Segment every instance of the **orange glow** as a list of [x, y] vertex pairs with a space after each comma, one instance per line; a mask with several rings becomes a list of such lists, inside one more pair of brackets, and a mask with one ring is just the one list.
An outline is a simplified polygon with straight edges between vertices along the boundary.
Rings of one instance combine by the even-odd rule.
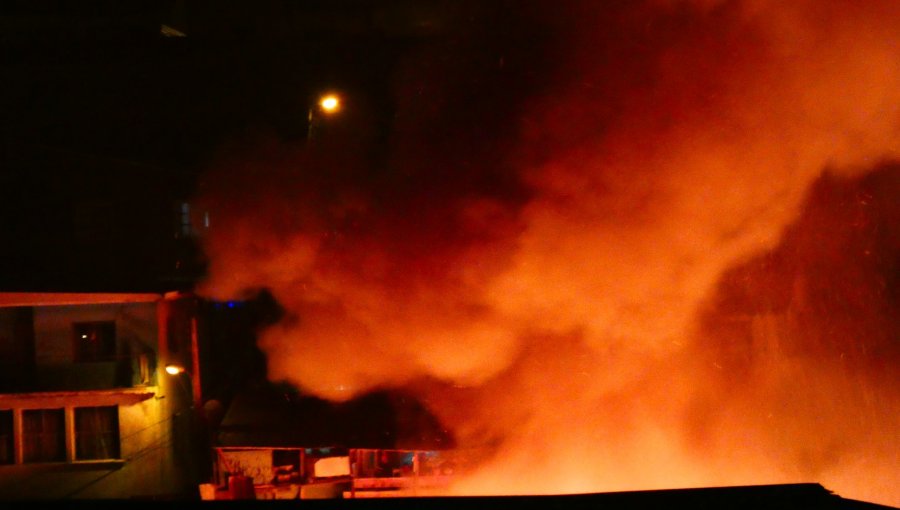
[[319, 100], [319, 105], [324, 112], [329, 113], [334, 113], [338, 111], [341, 105], [340, 100], [338, 96], [333, 94], [328, 95], [324, 96]]
[[178, 365], [172, 364], [168, 364], [170, 365], [166, 365], [165, 370], [167, 373], [174, 376], [185, 372], [184, 368]]
[[[416, 392], [464, 448], [484, 452], [479, 463], [451, 489], [453, 494], [540, 494], [817, 481], [843, 497], [899, 506], [900, 383], [895, 269], [900, 167], [900, 3], [890, 0], [855, 3], [825, 0], [734, 2], [649, 2], [623, 16], [613, 36], [596, 29], [604, 13], [571, 20], [547, 86], [520, 104], [496, 142], [503, 154], [482, 159], [470, 146], [487, 133], [466, 115], [465, 136], [429, 147], [417, 138], [466, 105], [442, 106], [399, 94], [396, 122], [411, 122], [392, 135], [392, 172], [360, 173], [346, 154], [328, 155], [271, 150], [225, 162], [205, 199], [218, 224], [203, 241], [211, 262], [204, 293], [223, 301], [265, 287], [286, 311], [284, 320], [260, 333], [259, 346], [267, 354], [269, 377], [326, 398], [343, 401], [388, 386]], [[855, 198], [885, 188], [881, 200]], [[485, 173], [490, 190], [471, 189]], [[510, 180], [522, 189], [495, 191]], [[409, 90], [428, 89], [414, 79]], [[586, 11], [605, 3], [585, 2]]]

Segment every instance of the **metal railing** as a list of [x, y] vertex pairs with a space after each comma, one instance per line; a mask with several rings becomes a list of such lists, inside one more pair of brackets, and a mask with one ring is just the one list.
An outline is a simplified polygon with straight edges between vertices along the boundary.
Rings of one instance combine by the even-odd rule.
[[0, 361], [0, 393], [15, 393], [49, 391], [71, 391], [127, 388], [154, 385], [156, 362], [153, 352], [139, 355], [117, 356], [100, 361], [78, 362], [67, 359], [41, 359], [37, 364], [24, 366], [20, 362], [5, 368]]
[[[236, 476], [242, 479], [249, 478], [258, 493], [278, 493], [278, 487], [313, 485], [320, 483], [346, 483], [345, 497], [356, 497], [417, 495], [448, 486], [460, 467], [457, 452], [444, 450], [384, 449], [326, 447], [302, 448], [298, 447], [215, 447], [214, 483], [224, 492]], [[316, 477], [314, 466], [318, 460], [335, 457], [347, 458], [347, 475]], [[297, 493], [285, 490], [288, 495]]]

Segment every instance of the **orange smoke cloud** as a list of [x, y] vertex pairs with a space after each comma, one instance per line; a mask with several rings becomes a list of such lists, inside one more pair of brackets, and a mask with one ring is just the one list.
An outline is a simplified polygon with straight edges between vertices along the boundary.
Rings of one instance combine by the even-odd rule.
[[[225, 157], [204, 197], [216, 223], [205, 242], [211, 270], [203, 292], [220, 299], [267, 287], [287, 312], [285, 320], [261, 333], [260, 346], [268, 355], [269, 377], [341, 401], [381, 387], [413, 385], [436, 414], [452, 427], [460, 444], [493, 452], [455, 491], [466, 493], [550, 493], [817, 480], [843, 495], [898, 504], [900, 495], [892, 485], [899, 464], [895, 438], [900, 404], [885, 380], [897, 382], [895, 369], [867, 375], [871, 357], [860, 355], [835, 378], [832, 358], [815, 349], [817, 335], [789, 324], [793, 311], [722, 310], [723, 277], [777, 248], [824, 170], [858, 177], [900, 152], [900, 7], [895, 3], [722, 1], [697, 3], [657, 2], [623, 8], [572, 2], [521, 15], [553, 35], [527, 51], [514, 50], [524, 31], [482, 40], [477, 32], [470, 47], [490, 55], [464, 58], [443, 48], [431, 48], [398, 74], [398, 105], [388, 162], [375, 170], [352, 152], [271, 146]], [[867, 417], [848, 429], [833, 424], [862, 397]], [[758, 338], [776, 338], [802, 356], [789, 355]], [[886, 314], [876, 321], [882, 331], [897, 331]], [[722, 325], [739, 316], [757, 317], [730, 329]], [[821, 409], [823, 393], [842, 403]], [[896, 347], [886, 339], [880, 344], [896, 360]], [[882, 437], [854, 443], [842, 435]], [[792, 393], [809, 405], [790, 408]], [[489, 99], [467, 106], [475, 91]], [[820, 426], [811, 417], [819, 413], [830, 425]], [[776, 275], [799, 279], [798, 273], [784, 270]], [[815, 260], [815, 249], [796, 260]], [[897, 245], [880, 246], [895, 257]]]

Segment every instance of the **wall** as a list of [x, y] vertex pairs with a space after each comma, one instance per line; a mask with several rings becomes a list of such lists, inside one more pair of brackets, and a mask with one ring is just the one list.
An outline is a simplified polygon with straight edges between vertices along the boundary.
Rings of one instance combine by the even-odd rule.
[[[119, 353], [149, 352], [161, 361], [150, 366], [153, 376], [148, 384], [134, 387], [100, 388], [72, 387], [72, 377], [54, 379], [56, 384], [67, 383], [50, 391], [19, 393], [0, 393], [0, 409], [12, 409], [19, 415], [26, 409], [67, 408], [69, 462], [0, 465], [0, 500], [139, 498], [165, 499], [198, 495], [196, 475], [203, 467], [203, 458], [196, 453], [203, 444], [201, 424], [192, 406], [190, 375], [168, 376], [162, 368], [167, 360], [164, 345], [158, 355], [160, 340], [165, 344], [166, 320], [172, 309], [183, 308], [194, 310], [196, 306], [180, 301], [125, 304], [33, 307], [34, 349], [40, 376], [65, 373], [78, 375], [76, 387], [90, 379], [83, 371], [99, 371], [101, 363], [74, 363], [72, 322], [115, 321]], [[120, 459], [85, 461], [74, 460], [74, 407], [118, 405]], [[0, 336], [12, 320], [9, 310], [0, 308]], [[186, 352], [179, 353], [190, 366], [190, 334]], [[21, 442], [21, 430], [17, 430], [17, 441]]]
[[0, 391], [15, 391], [25, 389], [33, 384], [34, 368], [34, 347], [32, 325], [32, 313], [31, 308], [23, 307], [14, 307], [10, 308], [0, 308]]
[[[107, 405], [116, 400], [120, 401], [119, 415], [121, 459], [108, 461], [92, 461], [11, 465], [0, 466], [0, 500], [19, 499], [122, 498], [164, 496], [173, 494], [183, 485], [173, 458], [173, 417], [161, 400], [154, 395], [144, 395], [139, 402], [128, 402], [136, 398], [111, 395], [94, 395], [86, 394], [57, 401], [52, 397], [31, 400], [25, 407], [52, 408], [64, 405], [84, 406], [95, 405]], [[1, 400], [0, 407], [7, 407]]]
[[[156, 303], [124, 303], [114, 304], [34, 307], [34, 332], [38, 387], [40, 391], [87, 389], [104, 389], [141, 384], [139, 356], [144, 354], [150, 364], [151, 375], [155, 364], [157, 347]], [[117, 352], [121, 358], [115, 362], [74, 363], [73, 322], [115, 321]], [[152, 379], [146, 382], [151, 385], [155, 383]]]

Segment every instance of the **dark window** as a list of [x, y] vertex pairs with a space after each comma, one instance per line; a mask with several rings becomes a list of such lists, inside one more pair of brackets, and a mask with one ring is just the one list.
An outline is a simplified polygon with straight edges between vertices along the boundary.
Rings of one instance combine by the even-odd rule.
[[63, 409], [46, 409], [44, 410], [26, 410], [22, 412], [23, 424], [23, 456], [24, 462], [52, 462], [57, 461], [61, 462], [66, 460], [65, 432], [65, 417]]
[[115, 322], [111, 321], [87, 322], [74, 324], [75, 359], [77, 362], [110, 361], [114, 360], [116, 356]]
[[300, 450], [273, 450], [272, 453], [274, 467], [291, 467], [295, 470], [299, 469], [300, 457]]
[[13, 410], [0, 410], [0, 464], [12, 464], [15, 462], [14, 451], [13, 428]]
[[274, 474], [274, 483], [299, 483], [301, 478], [301, 469], [300, 450], [272, 450], [272, 459]]
[[176, 211], [176, 226], [175, 237], [190, 237], [194, 235], [194, 231], [191, 219], [191, 205], [187, 202], [177, 202], [175, 207]]
[[116, 459], [120, 457], [118, 414], [117, 406], [108, 406], [106, 407], [88, 407], [75, 409], [75, 428], [76, 460], [107, 459]]

